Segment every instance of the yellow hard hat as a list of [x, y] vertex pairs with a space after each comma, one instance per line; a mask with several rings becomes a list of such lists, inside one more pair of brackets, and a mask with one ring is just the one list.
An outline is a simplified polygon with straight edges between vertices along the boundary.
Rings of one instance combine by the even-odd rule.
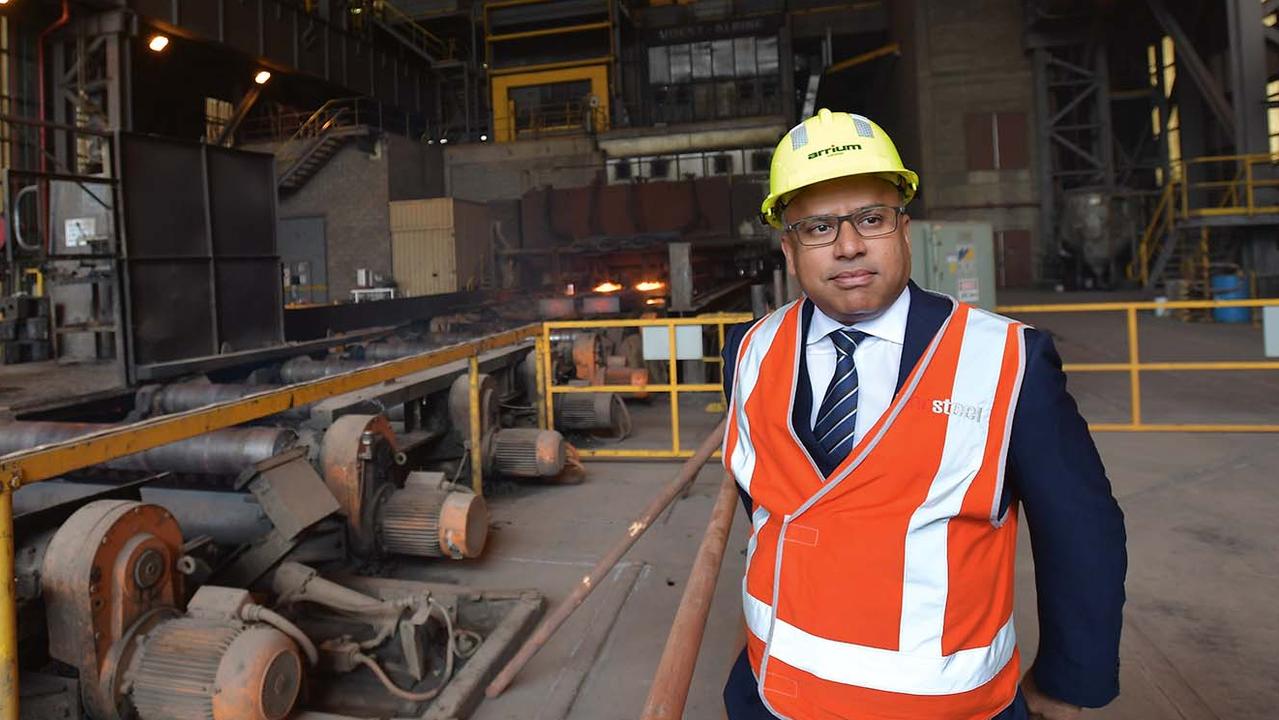
[[761, 207], [761, 218], [775, 228], [782, 228], [782, 210], [793, 194], [802, 188], [828, 180], [852, 175], [869, 174], [880, 176], [898, 186], [903, 191], [903, 205], [910, 202], [918, 190], [919, 179], [916, 173], [905, 168], [891, 138], [876, 124], [863, 116], [821, 109], [818, 113], [791, 129], [778, 144], [772, 157], [770, 173], [770, 191]]

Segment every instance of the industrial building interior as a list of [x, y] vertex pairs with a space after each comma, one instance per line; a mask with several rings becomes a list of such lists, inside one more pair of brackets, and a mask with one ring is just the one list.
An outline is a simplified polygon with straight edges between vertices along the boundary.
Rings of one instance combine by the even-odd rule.
[[[0, 0], [0, 719], [393, 718], [507, 720], [726, 718], [721, 691], [746, 638], [741, 602], [751, 524], [721, 463], [725, 334], [801, 296], [781, 254], [782, 234], [760, 220], [775, 145], [822, 107], [873, 118], [923, 180], [910, 207], [914, 282], [1036, 327], [1054, 340], [1125, 517], [1128, 561], [1117, 700], [1083, 717], [1141, 720], [1274, 719], [1279, 702], [1278, 553], [1279, 355], [1279, 0]], [[1023, 667], [1036, 657], [1036, 575], [1024, 526], [1014, 581]]]

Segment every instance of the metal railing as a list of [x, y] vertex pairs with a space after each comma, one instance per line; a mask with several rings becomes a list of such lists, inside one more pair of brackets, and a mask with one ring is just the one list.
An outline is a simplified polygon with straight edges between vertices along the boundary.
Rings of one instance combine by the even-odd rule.
[[1101, 362], [1063, 363], [1063, 370], [1068, 373], [1089, 372], [1128, 373], [1130, 388], [1130, 421], [1126, 423], [1090, 423], [1090, 431], [1102, 432], [1279, 432], [1279, 423], [1246, 424], [1238, 423], [1194, 424], [1160, 423], [1145, 423], [1142, 416], [1141, 374], [1162, 372], [1251, 371], [1279, 370], [1278, 361], [1142, 362], [1138, 334], [1138, 312], [1162, 310], [1208, 310], [1222, 308], [1254, 308], [1279, 306], [1279, 299], [1249, 299], [1244, 300], [1141, 302], [1113, 302], [1066, 304], [1014, 305], [996, 307], [996, 311], [1006, 315], [1045, 313], [1099, 313], [1120, 312], [1125, 314], [1128, 357], [1127, 362]]
[[[634, 392], [667, 393], [670, 399], [671, 448], [667, 449], [616, 448], [610, 449], [579, 449], [579, 454], [583, 457], [650, 459], [690, 458], [694, 452], [681, 446], [679, 395], [683, 393], [715, 393], [723, 400], [722, 383], [678, 383], [677, 327], [699, 327], [714, 326], [718, 341], [718, 348], [723, 348], [727, 325], [750, 321], [754, 317], [749, 313], [718, 313], [687, 318], [625, 319], [582, 321], [552, 321], [543, 323], [544, 332], [538, 341], [537, 353], [541, 356], [538, 393], [543, 399], [542, 427], [554, 427], [554, 396], [573, 393]], [[590, 386], [558, 385], [553, 383], [550, 334], [555, 330], [574, 330], [647, 327], [667, 328], [668, 365], [668, 382], [643, 385], [594, 385]], [[699, 360], [710, 365], [720, 361], [718, 357], [704, 357]]]
[[[1253, 217], [1261, 215], [1279, 215], [1279, 155], [1265, 154], [1246, 154], [1197, 157], [1173, 163], [1158, 204], [1143, 232], [1136, 257], [1128, 272], [1129, 279], [1140, 278], [1144, 286], [1148, 284], [1151, 263], [1155, 260], [1160, 243], [1179, 221], [1231, 217]], [[1195, 180], [1196, 175], [1208, 178]]]
[[608, 116], [607, 109], [583, 99], [579, 100], [549, 103], [540, 105], [521, 105], [510, 111], [508, 121], [513, 124], [515, 138], [523, 139], [583, 133], [594, 134], [608, 129]]
[[297, 163], [320, 138], [340, 129], [354, 128], [361, 126], [361, 100], [357, 98], [330, 99], [308, 117], [280, 147], [277, 153], [277, 174], [281, 177], [288, 175]]

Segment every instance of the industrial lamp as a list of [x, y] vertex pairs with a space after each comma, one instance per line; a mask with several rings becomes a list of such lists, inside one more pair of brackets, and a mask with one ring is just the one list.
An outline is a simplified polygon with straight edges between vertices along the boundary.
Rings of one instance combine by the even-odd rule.
[[254, 81], [256, 84], [263, 85], [268, 82], [271, 77], [271, 73], [266, 70], [261, 70], [254, 76]]
[[[168, 46], [170, 41], [168, 37], [162, 34], [157, 34], [152, 36], [148, 42], [148, 48], [152, 51], [158, 53], [164, 51]], [[0, 0], [1, 5], [6, 0]]]

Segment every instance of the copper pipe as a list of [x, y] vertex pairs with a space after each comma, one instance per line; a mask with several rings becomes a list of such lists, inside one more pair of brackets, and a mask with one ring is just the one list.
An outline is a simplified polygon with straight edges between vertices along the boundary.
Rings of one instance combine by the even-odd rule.
[[486, 688], [487, 698], [497, 697], [509, 686], [517, 674], [605, 577], [630, 548], [668, 506], [685, 491], [711, 456], [721, 446], [726, 422], [722, 419], [703, 441], [693, 456], [685, 462], [676, 476], [635, 520], [628, 527], [626, 535], [611, 548], [580, 581], [569, 595], [544, 619], [511, 659]]
[[682, 717], [701, 644], [738, 499], [737, 487], [731, 473], [725, 473], [717, 499], [673, 623], [641, 716], [641, 720], [678, 720]]

